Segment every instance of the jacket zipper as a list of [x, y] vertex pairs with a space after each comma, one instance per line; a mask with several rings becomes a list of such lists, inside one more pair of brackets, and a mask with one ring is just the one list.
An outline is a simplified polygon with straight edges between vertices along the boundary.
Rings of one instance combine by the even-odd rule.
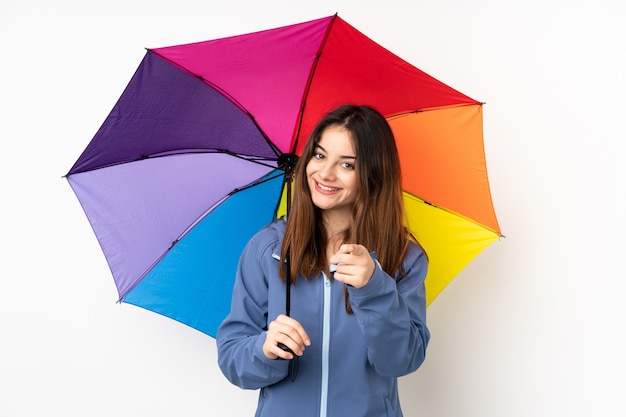
[[331, 294], [331, 283], [327, 276], [323, 273], [324, 296], [323, 303], [322, 355], [321, 384], [320, 411], [320, 417], [326, 417], [328, 404], [328, 391], [329, 369], [329, 357], [330, 335], [330, 322], [331, 302], [330, 298]]

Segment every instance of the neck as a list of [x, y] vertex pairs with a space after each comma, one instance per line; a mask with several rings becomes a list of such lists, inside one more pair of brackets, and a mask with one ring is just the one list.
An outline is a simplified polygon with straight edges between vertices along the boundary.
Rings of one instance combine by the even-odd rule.
[[351, 219], [350, 213], [346, 212], [326, 211], [322, 213], [323, 223], [326, 230], [328, 238], [328, 244], [331, 248], [338, 241], [342, 241], [346, 231], [350, 227]]

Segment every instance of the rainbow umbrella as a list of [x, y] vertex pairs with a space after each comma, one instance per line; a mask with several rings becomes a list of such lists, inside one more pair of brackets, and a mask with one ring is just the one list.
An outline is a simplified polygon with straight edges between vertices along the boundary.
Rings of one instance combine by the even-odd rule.
[[482, 104], [428, 75], [377, 44], [336, 15], [302, 23], [238, 36], [148, 50], [132, 79], [99, 130], [66, 176], [87, 215], [111, 270], [121, 301], [146, 308], [212, 335], [229, 310], [237, 262], [242, 249], [252, 235], [285, 212], [287, 176], [316, 122], [328, 111], [343, 103], [368, 104], [386, 115], [394, 131], [400, 150], [408, 225], [428, 253], [430, 266], [426, 282], [429, 304], [466, 264], [501, 235], [490, 196], [482, 139]]

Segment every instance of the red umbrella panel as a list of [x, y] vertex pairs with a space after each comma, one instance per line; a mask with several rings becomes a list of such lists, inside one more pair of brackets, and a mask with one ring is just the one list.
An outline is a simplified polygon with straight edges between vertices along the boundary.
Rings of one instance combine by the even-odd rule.
[[120, 99], [67, 176], [99, 240], [117, 286], [120, 300], [163, 314], [212, 335], [228, 310], [238, 257], [248, 239], [262, 227], [285, 212], [285, 161], [295, 160], [317, 121], [327, 112], [344, 103], [372, 105], [387, 118], [395, 134], [401, 156], [408, 226], [428, 253], [430, 264], [426, 283], [429, 303], [469, 261], [500, 236], [489, 189], [482, 139], [482, 104], [428, 75], [381, 46], [335, 15], [307, 22], [226, 38], [149, 50]]

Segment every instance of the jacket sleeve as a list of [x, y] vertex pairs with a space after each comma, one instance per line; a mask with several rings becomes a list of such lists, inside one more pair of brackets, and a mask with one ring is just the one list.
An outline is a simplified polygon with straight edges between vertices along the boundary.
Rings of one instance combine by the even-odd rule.
[[416, 244], [411, 244], [404, 263], [404, 269], [407, 275], [399, 280], [393, 279], [378, 266], [369, 283], [361, 288], [348, 287], [351, 305], [365, 339], [369, 362], [379, 374], [387, 376], [401, 376], [415, 371], [423, 363], [430, 334], [426, 324], [426, 299], [424, 282], [426, 275], [428, 262], [425, 253]]
[[230, 313], [221, 324], [218, 330], [216, 339], [218, 352], [218, 364], [223, 373], [230, 382], [244, 389], [258, 389], [275, 383], [285, 378], [288, 373], [288, 367], [289, 361], [279, 360], [271, 360], [264, 355], [262, 348], [267, 330], [268, 302], [268, 272], [271, 265], [266, 254], [270, 249], [265, 244], [262, 248], [260, 244], [261, 239], [252, 239], [241, 254], [234, 286]]

